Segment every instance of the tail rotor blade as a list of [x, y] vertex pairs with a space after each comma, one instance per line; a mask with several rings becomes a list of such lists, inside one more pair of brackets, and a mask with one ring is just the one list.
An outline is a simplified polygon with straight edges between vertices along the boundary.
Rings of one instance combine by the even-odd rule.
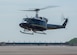
[[65, 20], [66, 18], [65, 19], [64, 14], [62, 14], [61, 17], [61, 21]]

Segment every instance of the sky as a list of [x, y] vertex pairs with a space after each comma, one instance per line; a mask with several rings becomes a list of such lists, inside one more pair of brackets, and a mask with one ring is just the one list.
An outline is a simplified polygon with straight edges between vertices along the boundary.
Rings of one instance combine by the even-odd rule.
[[[68, 41], [73, 38], [76, 38], [77, 36], [77, 24], [76, 26], [77, 22], [77, 0], [0, 0], [0, 42], [64, 42]], [[35, 13], [33, 12], [24, 12], [19, 10], [33, 9], [36, 8], [42, 8], [48, 6], [58, 6], [58, 7], [46, 9], [47, 10], [43, 10], [39, 12], [39, 16], [46, 17], [48, 19], [48, 23], [55, 24], [60, 24], [60, 25], [62, 24], [64, 20], [63, 21], [62, 15], [66, 18], [70, 19], [69, 20], [69, 21], [65, 29], [49, 30], [48, 30], [44, 32], [48, 34], [45, 35], [41, 34], [36, 34], [36, 33], [33, 35], [24, 34], [20, 33], [20, 30], [24, 30], [19, 26], [19, 23], [21, 23], [23, 18], [25, 18], [27, 14], [28, 17], [34, 17], [35, 15]]]

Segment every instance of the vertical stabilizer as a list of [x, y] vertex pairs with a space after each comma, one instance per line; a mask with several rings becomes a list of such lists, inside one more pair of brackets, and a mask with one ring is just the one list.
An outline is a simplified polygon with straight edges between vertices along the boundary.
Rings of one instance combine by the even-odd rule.
[[65, 28], [68, 21], [67, 17], [66, 19], [65, 17], [65, 21], [62, 26]]

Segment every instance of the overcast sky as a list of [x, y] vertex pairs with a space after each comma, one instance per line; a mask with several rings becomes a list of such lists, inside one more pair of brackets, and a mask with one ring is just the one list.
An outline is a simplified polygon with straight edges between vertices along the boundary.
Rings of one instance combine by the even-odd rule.
[[[19, 42], [25, 42], [23, 41], [28, 42], [64, 42], [76, 37], [77, 37], [77, 0], [0, 0], [0, 42], [4, 41], [7, 42], [7, 41], [14, 42], [12, 41]], [[65, 18], [66, 16], [69, 20], [69, 21], [65, 29], [52, 30], [48, 30], [44, 32], [48, 34], [45, 35], [41, 34], [36, 34], [32, 35], [24, 34], [20, 33], [20, 30], [24, 30], [23, 29], [19, 27], [19, 23], [21, 23], [23, 18], [27, 16], [26, 15], [30, 17], [34, 17], [35, 15], [35, 13], [33, 12], [24, 12], [19, 10], [27, 9], [42, 8], [48, 6], [60, 6], [55, 8], [50, 8], [39, 12], [39, 16], [41, 16], [45, 17], [49, 20], [48, 23], [55, 24], [60, 24], [60, 26], [63, 22], [62, 16], [63, 14]]]

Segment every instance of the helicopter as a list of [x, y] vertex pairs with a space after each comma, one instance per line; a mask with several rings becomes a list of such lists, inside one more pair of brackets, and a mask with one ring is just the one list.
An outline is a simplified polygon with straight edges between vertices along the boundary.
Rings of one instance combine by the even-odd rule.
[[[28, 34], [32, 34], [33, 35], [35, 33], [42, 34], [46, 34], [44, 31], [48, 30], [57, 29], [65, 28], [68, 21], [68, 18], [64, 18], [65, 21], [64, 22], [62, 25], [50, 24], [46, 23], [48, 22], [48, 19], [44, 17], [40, 17], [38, 14], [39, 11], [49, 8], [58, 7], [56, 6], [47, 6], [49, 7], [39, 8], [41, 9], [37, 8], [32, 10], [21, 10], [24, 11], [31, 11], [29, 12], [33, 11], [36, 12], [35, 17], [29, 17], [23, 18], [23, 21], [18, 25], [25, 30], [19, 32], [22, 32], [20, 33]], [[27, 33], [30, 31], [32, 31], [32, 33]]]

